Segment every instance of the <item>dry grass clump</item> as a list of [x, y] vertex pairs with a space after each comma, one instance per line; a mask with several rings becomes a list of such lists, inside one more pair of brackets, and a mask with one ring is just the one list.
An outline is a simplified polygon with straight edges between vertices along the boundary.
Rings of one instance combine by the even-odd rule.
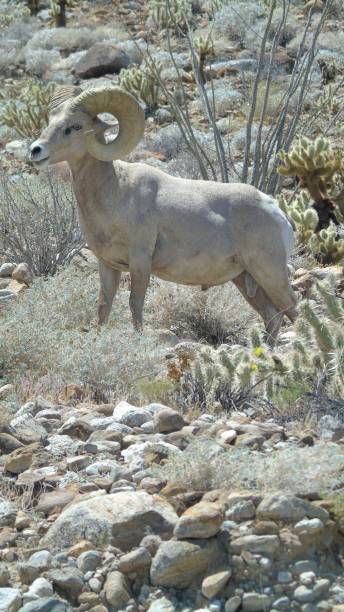
[[97, 42], [116, 38], [121, 39], [121, 31], [107, 26], [100, 26], [96, 28], [80, 27], [57, 28], [43, 29], [36, 32], [28, 44], [26, 48], [35, 49], [61, 49], [69, 52], [82, 49], [87, 49]]
[[92, 392], [104, 395], [108, 398], [121, 397], [130, 398], [135, 391], [139, 378], [149, 375], [153, 377], [157, 366], [156, 345], [153, 334], [147, 330], [143, 336], [133, 331], [127, 301], [127, 292], [119, 291], [116, 307], [116, 314], [112, 314], [111, 323], [101, 331], [97, 331], [95, 321], [98, 278], [95, 274], [77, 272], [71, 267], [48, 280], [38, 279], [13, 306], [0, 312], [0, 324], [3, 330], [0, 340], [0, 352], [7, 380], [13, 382], [17, 387], [18, 396], [23, 400], [39, 391], [47, 396], [56, 397], [65, 384], [74, 383], [84, 386]]
[[344, 490], [344, 450], [334, 444], [320, 444], [313, 447], [296, 448], [290, 447], [271, 454], [266, 454], [245, 449], [225, 449], [211, 439], [204, 438], [191, 443], [184, 452], [171, 454], [164, 464], [151, 471], [170, 482], [186, 486], [195, 490], [206, 490], [220, 488], [232, 489], [241, 487], [258, 491], [286, 491], [290, 494], [306, 495], [311, 493], [326, 494], [336, 491]]
[[232, 283], [228, 283], [219, 287], [213, 287], [206, 291], [197, 288], [183, 287], [167, 283], [161, 286], [160, 291], [152, 295], [152, 305], [156, 303], [156, 310], [160, 326], [173, 329], [180, 336], [192, 338], [199, 341], [217, 345], [227, 342], [235, 342], [242, 341], [247, 333], [247, 326], [256, 322], [257, 318], [253, 310], [248, 306]]

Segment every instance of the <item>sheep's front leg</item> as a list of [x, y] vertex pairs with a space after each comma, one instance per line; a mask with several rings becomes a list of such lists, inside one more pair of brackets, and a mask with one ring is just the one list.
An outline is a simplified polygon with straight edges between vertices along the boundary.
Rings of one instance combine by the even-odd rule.
[[131, 289], [129, 303], [133, 320], [133, 324], [136, 330], [142, 330], [142, 314], [145, 297], [150, 278], [151, 270], [151, 255], [142, 249], [132, 249], [129, 253], [129, 266], [131, 281]]
[[99, 260], [99, 266], [100, 286], [98, 302], [98, 325], [104, 325], [108, 320], [115, 295], [118, 289], [121, 275], [121, 272], [113, 269], [106, 265], [103, 261]]

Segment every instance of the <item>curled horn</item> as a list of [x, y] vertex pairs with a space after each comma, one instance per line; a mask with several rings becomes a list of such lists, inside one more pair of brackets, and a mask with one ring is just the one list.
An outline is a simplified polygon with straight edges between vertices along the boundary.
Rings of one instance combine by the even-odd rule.
[[103, 161], [111, 161], [125, 156], [133, 150], [142, 138], [144, 131], [144, 111], [133, 96], [116, 87], [104, 87], [86, 90], [69, 102], [68, 109], [69, 112], [81, 111], [86, 113], [95, 118], [99, 113], [109, 113], [117, 118], [119, 126], [118, 134], [115, 140], [107, 144], [100, 143], [92, 132], [86, 135], [87, 141], [87, 145], [89, 153], [96, 158]]

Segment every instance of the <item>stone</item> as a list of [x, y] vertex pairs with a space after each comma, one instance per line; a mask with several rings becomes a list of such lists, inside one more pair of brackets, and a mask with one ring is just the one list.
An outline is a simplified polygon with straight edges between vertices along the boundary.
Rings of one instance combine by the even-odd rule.
[[10, 578], [10, 574], [8, 568], [6, 564], [1, 562], [0, 565], [0, 587], [4, 587], [8, 585]]
[[51, 567], [52, 560], [52, 556], [49, 550], [41, 550], [34, 553], [29, 557], [28, 562], [33, 566], [37, 567], [41, 572], [46, 570]]
[[119, 571], [125, 574], [135, 572], [146, 571], [150, 567], [152, 559], [151, 555], [146, 547], [140, 546], [140, 547], [122, 556], [118, 561], [117, 566]]
[[153, 418], [154, 428], [156, 432], [163, 433], [168, 433], [180, 430], [185, 425], [185, 421], [180, 413], [170, 408], [165, 408], [155, 413]]
[[233, 429], [228, 430], [224, 431], [219, 435], [219, 441], [223, 443], [224, 444], [229, 445], [235, 440], [237, 436], [237, 432]]
[[74, 75], [79, 78], [85, 79], [102, 77], [107, 74], [119, 73], [122, 68], [127, 68], [130, 63], [130, 57], [126, 52], [115, 45], [108, 42], [99, 42], [91, 46], [87, 51], [77, 62], [74, 67]]
[[31, 448], [21, 447], [11, 452], [6, 458], [4, 466], [6, 471], [16, 474], [23, 472], [30, 467], [32, 460], [33, 454]]
[[84, 583], [81, 572], [76, 567], [69, 567], [62, 569], [54, 569], [49, 571], [48, 576], [53, 583], [55, 589], [62, 597], [66, 597], [70, 602], [76, 605], [78, 600], [79, 594], [83, 591]]
[[15, 507], [11, 502], [0, 497], [0, 527], [13, 526], [15, 522], [17, 511]]
[[29, 267], [26, 263], [19, 263], [15, 268], [12, 273], [12, 278], [15, 280], [28, 286], [32, 283], [33, 279], [33, 275]]
[[252, 449], [257, 450], [261, 449], [265, 441], [264, 435], [253, 433], [245, 433], [237, 436], [235, 440], [235, 447], [247, 447]]
[[230, 570], [226, 570], [212, 574], [208, 576], [202, 581], [201, 590], [203, 595], [208, 599], [212, 599], [218, 595], [222, 590], [225, 586], [230, 578], [232, 573]]
[[0, 278], [7, 278], [12, 276], [12, 273], [16, 267], [16, 264], [11, 262], [4, 262], [0, 267]]
[[102, 558], [101, 554], [97, 551], [93, 550], [87, 550], [89, 551], [82, 552], [79, 556], [77, 560], [77, 565], [80, 570], [84, 573], [88, 571], [93, 571], [101, 564]]
[[62, 435], [66, 435], [76, 439], [86, 441], [89, 437], [93, 430], [92, 426], [86, 421], [80, 418], [70, 417], [61, 427], [57, 433]]
[[140, 543], [140, 546], [146, 548], [152, 557], [155, 555], [161, 543], [161, 540], [160, 536], [154, 534], [151, 534], [144, 536]]
[[149, 410], [133, 406], [126, 401], [122, 401], [116, 405], [113, 412], [113, 416], [117, 422], [125, 425], [131, 428], [136, 427], [140, 427], [144, 423], [151, 420], [152, 416]]
[[235, 553], [239, 554], [244, 551], [248, 551], [255, 554], [272, 555], [279, 549], [280, 543], [279, 537], [276, 535], [247, 535], [231, 540], [230, 544], [231, 550]]
[[12, 433], [19, 441], [26, 445], [31, 444], [37, 442], [44, 442], [47, 438], [47, 432], [44, 427], [38, 423], [31, 415], [27, 413], [16, 417], [10, 422]]
[[77, 472], [82, 470], [88, 466], [91, 460], [89, 456], [87, 455], [78, 455], [74, 457], [68, 457], [66, 461], [67, 467], [70, 471], [77, 471]]
[[113, 571], [108, 574], [106, 581], [104, 585], [104, 591], [106, 602], [112, 606], [117, 610], [125, 606], [131, 597], [129, 589], [129, 585], [124, 575], [120, 572], [116, 571]]
[[77, 543], [71, 547], [68, 551], [68, 556], [76, 557], [76, 558], [84, 552], [88, 551], [89, 550], [93, 550], [93, 544], [87, 540], [79, 540], [81, 541]]
[[272, 602], [273, 609], [280, 610], [290, 610], [290, 607], [291, 603], [289, 597], [285, 596], [283, 596]]
[[46, 514], [50, 514], [54, 510], [63, 508], [73, 500], [77, 494], [77, 489], [70, 487], [63, 489], [57, 489], [53, 491], [47, 493], [43, 493], [40, 497], [37, 506], [37, 510]]
[[40, 569], [33, 565], [28, 562], [21, 562], [17, 564], [17, 571], [21, 581], [24, 584], [31, 584], [35, 579], [39, 577], [40, 573]]
[[154, 601], [153, 601], [149, 607], [147, 612], [175, 612], [176, 608], [175, 607], [170, 600], [166, 597], [162, 597], [158, 599]]
[[31, 585], [28, 593], [30, 596], [41, 597], [48, 597], [53, 595], [53, 589], [52, 585], [46, 578], [42, 577], [37, 577]]
[[249, 612], [254, 612], [265, 611], [270, 607], [271, 601], [270, 597], [268, 595], [254, 592], [244, 593], [242, 600], [242, 609]]
[[16, 159], [27, 162], [30, 153], [29, 148], [29, 140], [14, 140], [7, 143], [5, 147], [5, 151], [11, 155]]
[[66, 602], [62, 601], [56, 597], [45, 597], [43, 598], [36, 599], [33, 601], [25, 604], [20, 610], [20, 612], [73, 612], [72, 608]]
[[329, 513], [325, 509], [315, 505], [308, 501], [297, 497], [280, 494], [270, 494], [265, 497], [259, 505], [257, 509], [257, 517], [262, 520], [273, 520], [289, 522], [297, 522], [306, 517], [311, 518], [318, 518], [326, 522], [329, 517]]
[[236, 612], [239, 608], [241, 605], [241, 597], [237, 595], [234, 595], [234, 596], [228, 599], [225, 604], [225, 612]]
[[308, 587], [304, 585], [301, 585], [296, 588], [293, 594], [293, 598], [301, 604], [309, 602], [313, 602], [315, 598], [313, 593], [313, 589]]
[[5, 433], [0, 433], [0, 450], [1, 454], [6, 454], [10, 453], [18, 448], [22, 448], [24, 445], [20, 442], [13, 436], [9, 434]]
[[109, 543], [125, 551], [139, 544], [145, 533], [149, 530], [164, 537], [171, 536], [177, 520], [177, 516], [171, 505], [162, 498], [154, 497], [143, 491], [127, 491], [104, 495], [99, 494], [84, 501], [76, 501], [63, 511], [48, 531], [43, 539], [45, 544], [54, 549], [68, 548], [85, 537], [95, 545], [104, 545]]
[[2, 587], [4, 588], [0, 588], [0, 612], [17, 612], [21, 608], [22, 604], [22, 597], [19, 589], [7, 587]]
[[312, 536], [322, 531], [324, 527], [323, 522], [318, 518], [311, 519], [303, 519], [294, 525], [295, 533], [300, 536]]
[[243, 500], [234, 504], [226, 510], [225, 516], [227, 520], [232, 520], [236, 522], [240, 522], [251, 519], [255, 518], [256, 510], [254, 503], [250, 500]]
[[208, 539], [187, 541], [171, 540], [166, 542], [162, 542], [152, 562], [150, 575], [152, 584], [155, 586], [181, 588], [187, 588], [196, 580], [202, 578], [210, 566], [214, 568], [223, 561], [222, 549], [216, 539]]
[[290, 572], [286, 571], [279, 571], [277, 577], [278, 582], [282, 584], [287, 584], [291, 582], [292, 582], [293, 578], [292, 574]]
[[217, 534], [224, 519], [224, 515], [222, 509], [216, 504], [201, 501], [201, 502], [192, 506], [185, 511], [179, 519], [173, 533], [178, 539], [197, 538], [209, 538]]
[[19, 510], [17, 514], [15, 522], [15, 526], [18, 531], [21, 531], [29, 527], [31, 523], [31, 517], [23, 511]]

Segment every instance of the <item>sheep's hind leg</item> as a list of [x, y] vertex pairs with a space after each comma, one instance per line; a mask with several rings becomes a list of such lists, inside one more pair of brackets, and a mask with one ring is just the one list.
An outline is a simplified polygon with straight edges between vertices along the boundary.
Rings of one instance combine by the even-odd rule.
[[232, 281], [246, 300], [258, 313], [262, 318], [264, 322], [266, 330], [266, 341], [271, 347], [275, 346], [284, 314], [280, 312], [277, 309], [268, 297], [263, 289], [258, 284], [254, 295], [248, 295], [247, 286], [246, 272], [244, 271]]
[[99, 266], [100, 286], [98, 302], [98, 325], [100, 326], [105, 324], [108, 320], [114, 298], [118, 289], [121, 275], [121, 272], [113, 269], [106, 265], [103, 261], [99, 260]]

